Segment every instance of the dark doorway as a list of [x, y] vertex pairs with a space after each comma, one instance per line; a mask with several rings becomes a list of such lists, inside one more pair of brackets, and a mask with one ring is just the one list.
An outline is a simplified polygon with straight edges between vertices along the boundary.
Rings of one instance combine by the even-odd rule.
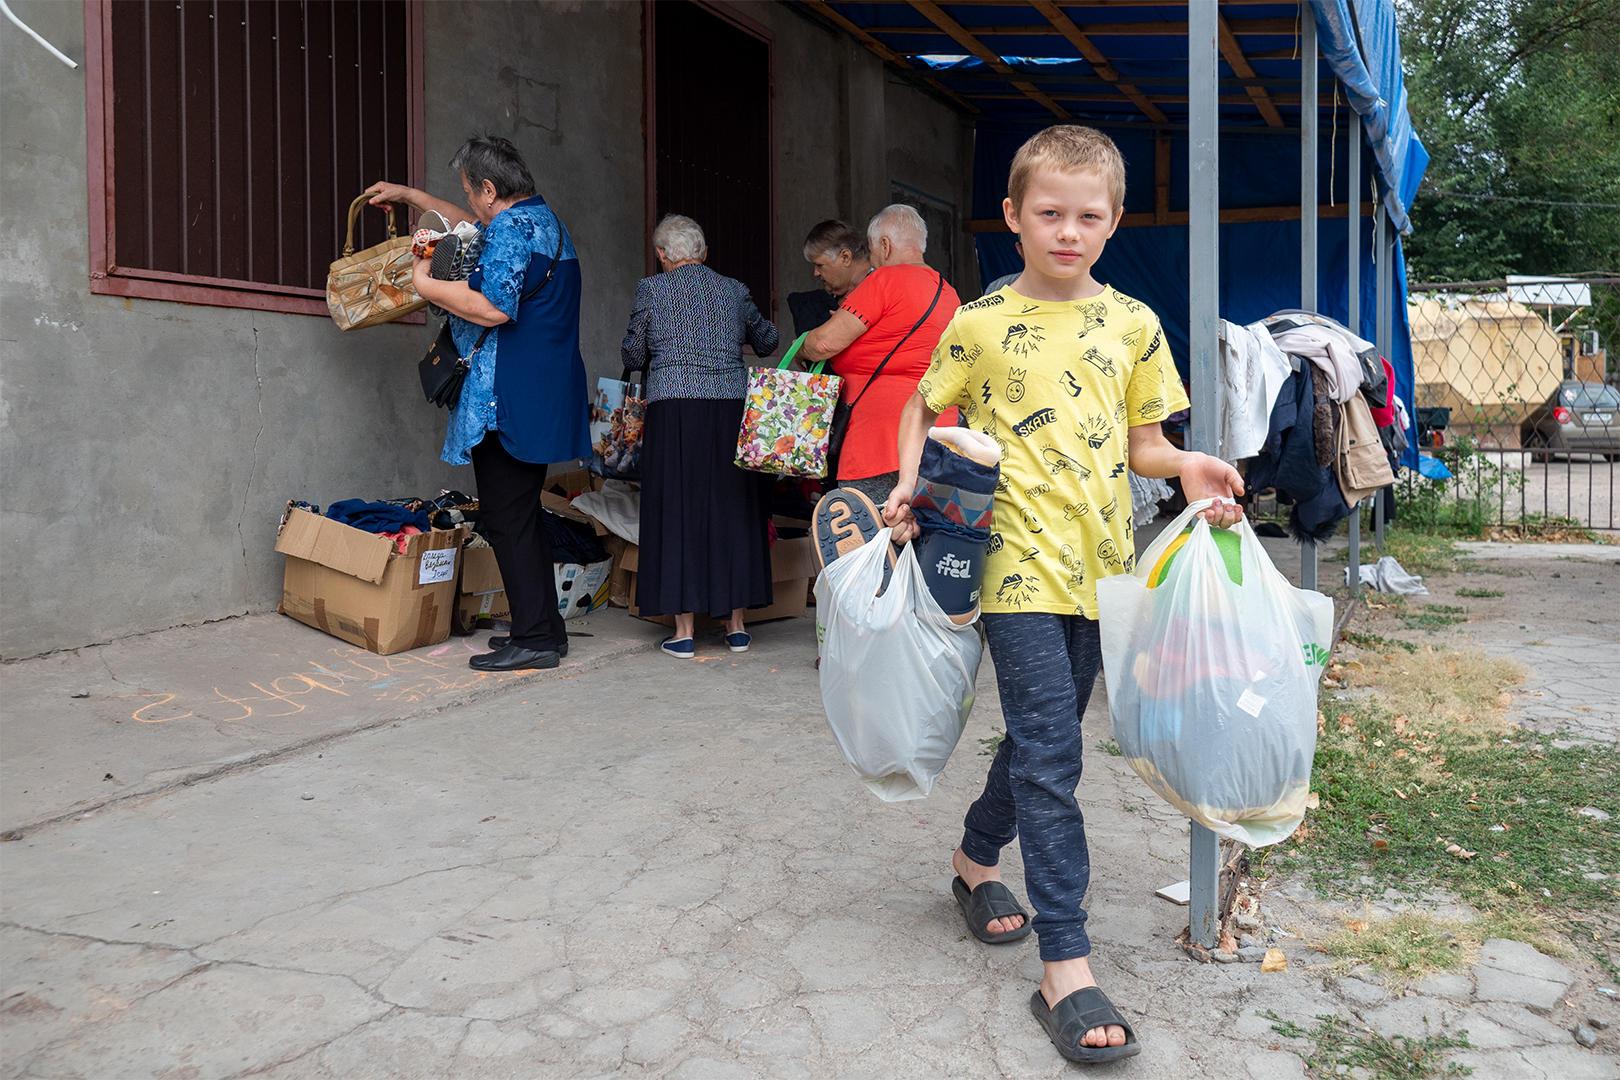
[[775, 314], [771, 145], [771, 45], [769, 32], [722, 7], [666, 0], [646, 6], [653, 48], [650, 63], [651, 100], [649, 260], [651, 227], [667, 212], [688, 215], [703, 227], [710, 249], [707, 265], [717, 272], [745, 283], [767, 319]]

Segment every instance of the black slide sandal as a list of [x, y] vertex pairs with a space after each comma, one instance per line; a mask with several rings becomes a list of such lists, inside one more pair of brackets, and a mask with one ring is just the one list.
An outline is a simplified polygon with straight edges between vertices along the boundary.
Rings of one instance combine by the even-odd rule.
[[[1008, 888], [1000, 881], [986, 881], [970, 891], [964, 879], [958, 876], [952, 881], [952, 891], [961, 909], [970, 931], [979, 941], [989, 944], [1011, 943], [1028, 936], [1032, 931], [1031, 917], [1021, 906]], [[1022, 916], [1023, 924], [1015, 930], [993, 933], [985, 929], [990, 921], [1014, 915]]]
[[[1054, 1009], [1048, 1007], [1041, 991], [1037, 988], [1030, 1003], [1032, 1013], [1046, 1031], [1059, 1053], [1069, 1060], [1083, 1064], [1105, 1063], [1136, 1055], [1142, 1050], [1133, 1030], [1100, 988], [1094, 986], [1078, 990], [1063, 998]], [[1092, 1028], [1120, 1025], [1126, 1033], [1126, 1042], [1118, 1046], [1090, 1046], [1080, 1042]]]

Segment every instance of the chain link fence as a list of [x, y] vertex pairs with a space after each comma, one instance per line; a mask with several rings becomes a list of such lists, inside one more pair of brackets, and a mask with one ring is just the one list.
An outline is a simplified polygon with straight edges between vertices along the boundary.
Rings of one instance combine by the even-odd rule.
[[1414, 366], [1414, 430], [1420, 453], [1435, 460], [1417, 473], [1402, 471], [1403, 508], [1442, 522], [1482, 529], [1491, 526], [1530, 526], [1544, 532], [1567, 528], [1620, 529], [1620, 509], [1616, 505], [1616, 466], [1620, 451], [1620, 277], [1515, 278], [1502, 281], [1424, 284], [1409, 287], [1408, 310]]

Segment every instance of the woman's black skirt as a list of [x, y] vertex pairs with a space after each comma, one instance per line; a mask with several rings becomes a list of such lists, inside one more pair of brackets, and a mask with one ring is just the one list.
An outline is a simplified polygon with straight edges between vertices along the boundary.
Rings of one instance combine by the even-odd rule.
[[641, 464], [641, 512], [636, 601], [643, 616], [696, 613], [727, 619], [734, 608], [757, 608], [772, 604], [768, 527], [772, 477], [742, 470], [734, 464], [743, 400], [669, 399], [647, 406]]

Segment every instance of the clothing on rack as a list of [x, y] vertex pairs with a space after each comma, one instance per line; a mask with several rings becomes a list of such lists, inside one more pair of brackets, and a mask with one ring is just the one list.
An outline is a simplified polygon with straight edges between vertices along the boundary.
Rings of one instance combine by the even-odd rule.
[[1352, 512], [1340, 491], [1332, 469], [1317, 463], [1314, 419], [1314, 364], [1303, 364], [1280, 393], [1270, 419], [1266, 441], [1249, 470], [1246, 486], [1257, 491], [1271, 486], [1294, 503], [1289, 519], [1290, 532], [1297, 540], [1330, 538], [1337, 522]]
[[1341, 404], [1360, 390], [1364, 383], [1381, 392], [1382, 373], [1375, 346], [1352, 333], [1341, 324], [1324, 316], [1305, 312], [1279, 312], [1265, 318], [1261, 323], [1284, 352], [1304, 358], [1317, 366], [1320, 375], [1315, 390]]
[[1218, 456], [1230, 463], [1253, 456], [1265, 442], [1271, 413], [1278, 395], [1292, 374], [1290, 359], [1277, 347], [1263, 323], [1257, 322], [1244, 327], [1222, 319], [1220, 336], [1222, 352], [1222, 393], [1218, 401]]
[[1127, 472], [1132, 498], [1132, 521], [1134, 527], [1139, 528], [1151, 523], [1158, 515], [1160, 503], [1174, 497], [1174, 491], [1164, 480], [1142, 477], [1133, 472]]

